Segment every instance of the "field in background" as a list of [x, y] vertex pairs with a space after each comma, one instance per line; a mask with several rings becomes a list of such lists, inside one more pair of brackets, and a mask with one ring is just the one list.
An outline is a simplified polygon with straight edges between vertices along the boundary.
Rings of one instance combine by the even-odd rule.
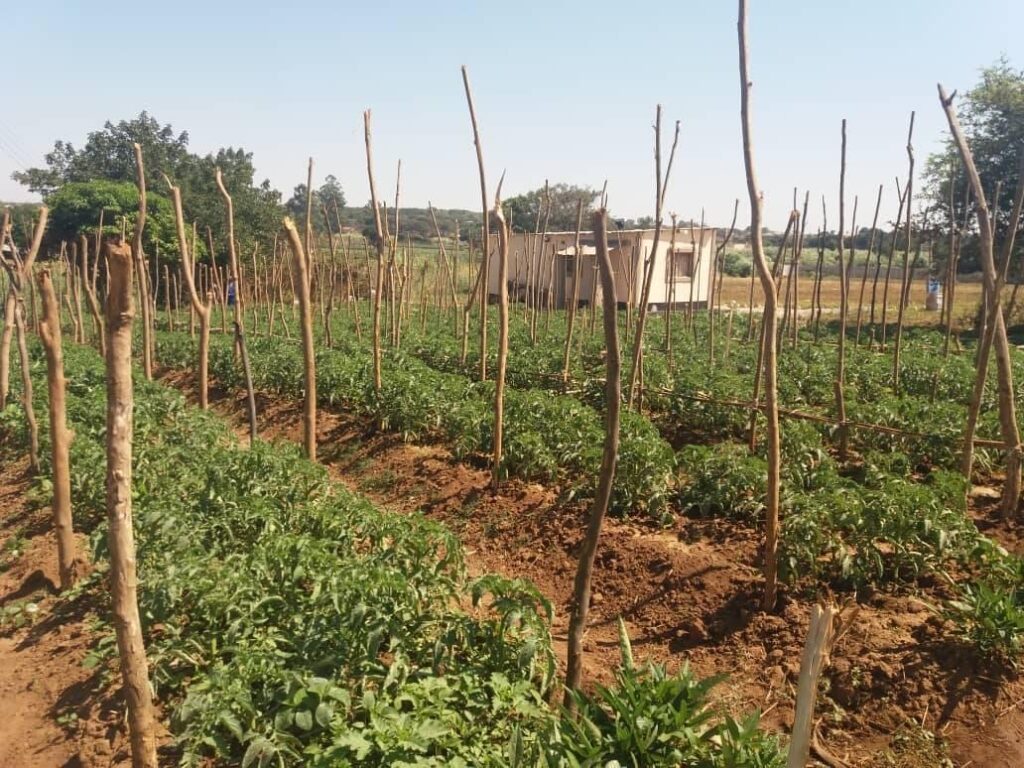
[[[961, 282], [957, 284], [954, 301], [954, 320], [958, 329], [970, 328], [982, 294], [982, 284], [978, 282]], [[941, 313], [925, 310], [926, 288], [926, 278], [915, 279], [912, 286], [907, 316], [907, 323], [925, 326], [942, 324]], [[727, 307], [733, 303], [737, 309], [748, 307], [750, 278], [725, 276], [723, 281], [722, 296], [722, 306]], [[837, 276], [822, 280], [822, 308], [838, 308], [840, 301], [840, 282]], [[811, 309], [813, 279], [801, 274], [800, 285], [799, 307]], [[896, 322], [898, 285], [894, 279], [890, 287], [888, 318], [889, 322]], [[856, 317], [859, 282], [855, 280], [851, 290], [851, 319]], [[869, 316], [871, 286], [869, 278], [864, 301], [864, 318], [866, 323]], [[754, 307], [762, 307], [760, 282], [755, 278]], [[1003, 296], [1004, 306], [1010, 299], [1013, 286], [1006, 286]], [[880, 317], [882, 288], [879, 284], [876, 314]]]

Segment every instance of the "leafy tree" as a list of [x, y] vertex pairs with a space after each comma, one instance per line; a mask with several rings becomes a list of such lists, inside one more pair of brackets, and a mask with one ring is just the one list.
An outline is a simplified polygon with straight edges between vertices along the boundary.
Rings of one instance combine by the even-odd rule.
[[[257, 187], [254, 182], [255, 170], [252, 161], [252, 153], [240, 148], [222, 148], [215, 154], [209, 154], [204, 157], [192, 155], [182, 167], [176, 181], [182, 190], [184, 212], [187, 219], [196, 222], [200, 237], [205, 244], [208, 230], [213, 237], [215, 256], [220, 263], [227, 263], [226, 208], [215, 181], [216, 168], [220, 168], [225, 186], [232, 198], [235, 217], [236, 239], [242, 253], [250, 252], [257, 242], [266, 243], [281, 226], [280, 194], [266, 179]], [[160, 189], [166, 189], [162, 181]]]
[[338, 179], [333, 175], [327, 175], [317, 194], [321, 203], [326, 205], [329, 211], [333, 212], [335, 204], [340, 212], [345, 206], [346, 201], [344, 193]]
[[[138, 208], [138, 190], [134, 183], [99, 179], [94, 181], [66, 183], [50, 195], [47, 202], [51, 210], [47, 234], [51, 247], [62, 240], [73, 241], [81, 234], [93, 235], [99, 222], [99, 210], [104, 210], [104, 233], [110, 235], [120, 234], [122, 219], [128, 232], [132, 231]], [[147, 192], [147, 218], [144, 236], [144, 247], [150, 255], [159, 253], [173, 259], [179, 257], [172, 206], [169, 199], [157, 193]]]
[[[237, 241], [244, 250], [252, 249], [255, 242], [268, 239], [280, 225], [280, 195], [266, 180], [256, 186], [252, 154], [240, 148], [222, 148], [215, 153], [202, 156], [189, 152], [187, 132], [175, 133], [170, 125], [163, 125], [144, 111], [136, 118], [115, 123], [108, 121], [102, 130], [91, 132], [80, 150], [64, 139], [56, 141], [53, 150], [44, 156], [45, 166], [14, 173], [13, 178], [42, 196], [52, 206], [52, 199], [66, 185], [102, 181], [135, 186], [136, 172], [133, 144], [142, 146], [149, 197], [166, 193], [165, 174], [181, 187], [186, 221], [196, 222], [202, 247], [196, 249], [204, 254], [207, 229], [213, 235], [215, 251], [219, 260], [226, 259], [225, 206], [215, 183], [215, 168], [221, 167], [226, 187], [233, 198]], [[73, 189], [60, 202], [69, 215], [64, 235], [54, 230], [53, 236], [62, 237], [87, 220], [93, 227], [106, 200], [118, 199], [118, 204], [108, 208], [108, 213], [128, 215], [136, 203], [124, 207], [126, 191], [101, 186]], [[80, 210], [83, 205], [95, 206], [91, 211]], [[176, 252], [176, 248], [168, 247], [168, 252]]]
[[[343, 211], [346, 202], [344, 193], [338, 180], [334, 175], [327, 175], [319, 189], [315, 189], [312, 196], [312, 222], [314, 233], [318, 235], [327, 233], [321, 207], [326, 204], [331, 220], [332, 227], [337, 227], [334, 218], [334, 206], [337, 205], [339, 213]], [[306, 216], [307, 200], [307, 186], [304, 182], [294, 186], [293, 194], [284, 204], [287, 213], [299, 224], [304, 226]]]
[[82, 149], [77, 149], [69, 142], [57, 140], [52, 151], [45, 156], [46, 168], [34, 168], [12, 174], [14, 179], [46, 198], [64, 183], [106, 179], [116, 181], [134, 181], [136, 175], [133, 143], [140, 143], [146, 163], [147, 183], [150, 188], [156, 188], [163, 172], [174, 177], [188, 157], [188, 135], [185, 131], [176, 135], [170, 125], [162, 125], [144, 110], [136, 119], [116, 123], [105, 122], [103, 130], [90, 133]]
[[[1016, 70], [1004, 56], [982, 71], [979, 83], [958, 100], [957, 107], [984, 187], [993, 196], [998, 184], [1001, 188], [999, 199], [988, 201], [997, 213], [997, 236], [1000, 240], [1004, 237], [1024, 151], [1024, 70]], [[949, 231], [951, 216], [959, 225], [964, 219], [965, 206], [969, 204], [966, 195], [966, 180], [953, 142], [949, 139], [942, 150], [930, 156], [926, 164], [925, 179], [932, 206], [931, 219], [945, 232]], [[972, 236], [963, 242], [961, 263], [965, 270], [977, 269], [977, 244]], [[944, 258], [948, 249], [948, 238], [938, 238], [937, 255]], [[1017, 253], [1021, 253], [1024, 244], [1018, 232]], [[952, 182], [954, 202], [951, 210], [949, 199]]]
[[[548, 191], [550, 198], [550, 217], [548, 221], [548, 231], [574, 231], [577, 223], [577, 208], [579, 200], [583, 199], [583, 224], [586, 228], [596, 200], [600, 192], [589, 187], [559, 183], [549, 186]], [[512, 230], [531, 231], [536, 230], [539, 212], [542, 226], [546, 206], [545, 199], [545, 189], [542, 187], [507, 199], [504, 204]]]

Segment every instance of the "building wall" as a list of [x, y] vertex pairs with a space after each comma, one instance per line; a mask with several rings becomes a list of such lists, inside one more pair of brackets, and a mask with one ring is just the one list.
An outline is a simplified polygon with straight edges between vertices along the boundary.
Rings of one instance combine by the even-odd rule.
[[[653, 246], [654, 230], [609, 231], [609, 233], [610, 256], [615, 274], [616, 296], [617, 303], [626, 303], [629, 292], [629, 271], [633, 273], [633, 303], [638, 304], [640, 299], [644, 258]], [[537, 284], [536, 267], [540, 237], [532, 233], [517, 233], [510, 236], [508, 275], [510, 299], [515, 300], [517, 288], [521, 296], [527, 291], [528, 275], [530, 285]], [[692, 243], [689, 228], [677, 230], [675, 247], [700, 250], [693, 282], [693, 299], [695, 303], [705, 303], [708, 299], [711, 268], [715, 247], [715, 230], [705, 227], [702, 244], [700, 229], [695, 230]], [[662, 230], [655, 264], [650, 299], [651, 305], [664, 306], [669, 299], [668, 253], [671, 246], [671, 229]], [[544, 244], [543, 273], [540, 287], [543, 291], [550, 283], [551, 253], [573, 248], [576, 233], [552, 233], [547, 235]], [[581, 262], [579, 295], [581, 302], [588, 303], [596, 288], [597, 303], [601, 303], [600, 281], [594, 256], [585, 255]], [[572, 279], [568, 279], [570, 264], [568, 258], [556, 258], [554, 275], [556, 306], [562, 306], [572, 294]], [[497, 237], [492, 235], [492, 255], [488, 272], [488, 291], [491, 296], [498, 295]], [[675, 283], [675, 304], [685, 304], [690, 301], [691, 279], [684, 277]], [[585, 247], [593, 245], [592, 232], [581, 233], [581, 244]]]
[[[656, 255], [654, 276], [648, 303], [662, 307], [667, 305], [672, 298], [675, 305], [686, 305], [691, 301], [691, 289], [695, 304], [705, 304], [709, 299], [712, 262], [715, 250], [715, 230], [710, 228], [703, 229], [703, 241], [700, 229], [695, 228], [692, 239], [689, 228], [676, 230], [676, 250], [692, 250], [694, 256], [694, 277], [681, 277], [675, 283], [674, 298], [671, 292], [668, 255], [671, 249], [671, 229], [662, 231]], [[652, 231], [645, 234], [640, 248], [646, 255], [653, 246], [654, 236]], [[640, 302], [640, 287], [637, 286], [635, 302]]]

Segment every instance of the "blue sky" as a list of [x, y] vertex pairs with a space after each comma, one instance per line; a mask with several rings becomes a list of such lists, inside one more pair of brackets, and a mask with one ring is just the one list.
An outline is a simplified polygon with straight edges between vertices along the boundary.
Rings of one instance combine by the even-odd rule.
[[[298, 0], [288, 3], [181, 0], [175, 3], [18, 3], [4, 10], [5, 103], [0, 115], [0, 199], [30, 199], [9, 175], [23, 165], [38, 164], [57, 137], [81, 145], [87, 132], [145, 109], [177, 130], [188, 129], [195, 152], [240, 145], [254, 152], [258, 174], [286, 193], [305, 177], [307, 157], [315, 157], [317, 175], [338, 175], [351, 203], [362, 205], [368, 197], [362, 142], [362, 109], [373, 108], [377, 184], [393, 193], [395, 164], [401, 157], [403, 203], [474, 208], [480, 204], [476, 164], [458, 66], [469, 65], [492, 190], [504, 168], [508, 195], [541, 185], [547, 179], [599, 186], [608, 179], [611, 209], [620, 216], [653, 214], [652, 122], [656, 103], [663, 103], [667, 134], [675, 118], [682, 121], [680, 149], [665, 207], [683, 218], [698, 217], [703, 206], [710, 222], [727, 225], [735, 197], [741, 196], [740, 221], [747, 219], [740, 141], [735, 2], [560, 2], [339, 2]], [[1024, 3], [1014, 0], [750, 1], [755, 140], [769, 226], [782, 227], [795, 187], [811, 190], [814, 228], [824, 193], [834, 222], [838, 185], [840, 120], [848, 119], [848, 197], [861, 196], [860, 222], [868, 224], [879, 182], [886, 185], [883, 214], [895, 215], [894, 175], [906, 175], [905, 136], [910, 110], [917, 110], [915, 141], [919, 167], [941, 139], [944, 125], [934, 83], [963, 91], [976, 82], [978, 69], [1006, 53], [1016, 67], [1024, 67]]]

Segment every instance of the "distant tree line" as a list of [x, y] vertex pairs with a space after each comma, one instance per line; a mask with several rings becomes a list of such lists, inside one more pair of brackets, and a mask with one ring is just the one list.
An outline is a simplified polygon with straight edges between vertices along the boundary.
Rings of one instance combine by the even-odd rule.
[[[106, 123], [101, 130], [90, 132], [81, 148], [59, 139], [45, 156], [43, 166], [13, 173], [13, 177], [31, 191], [40, 194], [51, 208], [48, 246], [96, 231], [101, 209], [107, 234], [131, 228], [137, 205], [133, 143], [141, 144], [146, 163], [150, 218], [146, 228], [147, 249], [176, 259], [177, 248], [164, 174], [181, 187], [186, 220], [196, 225], [198, 256], [205, 257], [210, 242], [218, 259], [226, 253], [223, 203], [215, 185], [214, 172], [219, 166], [234, 202], [237, 240], [244, 253], [272, 238], [286, 212], [304, 227], [307, 205], [306, 182], [296, 185], [287, 201], [266, 179], [256, 183], [252, 152], [227, 146], [204, 156], [190, 151], [188, 132], [177, 133], [144, 111], [134, 119]], [[1003, 58], [981, 72], [980, 82], [960, 98], [959, 110], [984, 186], [999, 198], [989, 202], [996, 215], [998, 240], [1003, 240], [1024, 150], [1024, 74]], [[926, 160], [921, 193], [914, 196], [924, 204], [915, 215], [914, 237], [930, 243], [935, 269], [942, 268], [949, 254], [951, 226], [964, 227], [959, 270], [970, 273], [978, 270], [977, 227], [971, 216], [966, 180], [950, 142]], [[573, 231], [581, 205], [585, 227], [601, 193], [590, 186], [555, 183], [506, 198], [503, 205], [512, 231]], [[312, 194], [312, 227], [319, 236], [326, 232], [325, 207], [332, 228], [375, 237], [371, 204], [349, 208], [339, 179], [327, 174]], [[479, 240], [482, 216], [479, 210], [435, 209], [437, 226], [443, 236]], [[422, 241], [436, 237], [428, 208], [401, 208], [398, 237]], [[836, 232], [806, 232], [803, 258], [812, 258], [820, 246], [831, 252], [836, 246]], [[17, 205], [13, 212], [15, 230], [23, 241], [30, 228], [35, 206]], [[749, 258], [739, 247], [725, 257], [727, 273], [749, 273]], [[611, 215], [612, 226], [623, 229], [654, 227], [653, 217], [626, 219]], [[1024, 235], [1018, 235], [1010, 275], [1024, 274]], [[867, 250], [872, 230], [861, 226], [853, 242], [858, 251]], [[885, 221], [875, 241], [889, 243], [896, 223]], [[749, 230], [738, 229], [731, 240], [737, 247], [749, 242]], [[777, 249], [782, 233], [765, 232], [765, 247]], [[386, 210], [393, 234], [395, 211]]]

